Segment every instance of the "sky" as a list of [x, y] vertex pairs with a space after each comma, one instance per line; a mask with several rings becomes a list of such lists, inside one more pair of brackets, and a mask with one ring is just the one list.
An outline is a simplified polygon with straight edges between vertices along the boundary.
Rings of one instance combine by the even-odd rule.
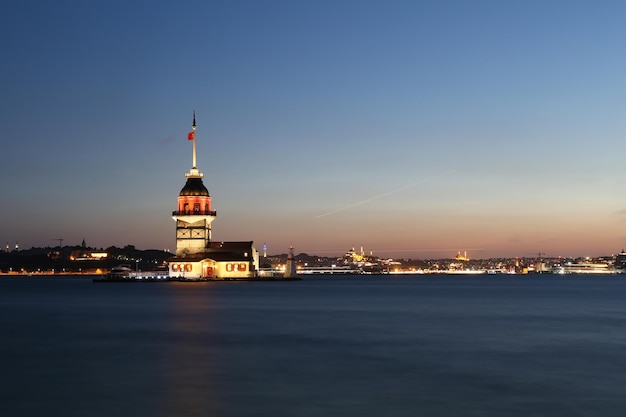
[[192, 145], [186, 138], [196, 111], [197, 163], [217, 214], [212, 231], [214, 241], [254, 241], [260, 251], [265, 243], [269, 254], [285, 253], [292, 244], [296, 251], [325, 256], [341, 255], [353, 247], [381, 257], [422, 259], [451, 257], [465, 250], [470, 258], [529, 256], [596, 256], [614, 254], [626, 246], [626, 53], [625, 1], [452, 1], [350, 0], [108, 1], [26, 0], [5, 3], [0, 18], [2, 57], [0, 68], [0, 130], [2, 147], [0, 173], [0, 243], [27, 248], [81, 244], [101, 248], [131, 244], [141, 249], [175, 249], [175, 223], [170, 217], [192, 162]]

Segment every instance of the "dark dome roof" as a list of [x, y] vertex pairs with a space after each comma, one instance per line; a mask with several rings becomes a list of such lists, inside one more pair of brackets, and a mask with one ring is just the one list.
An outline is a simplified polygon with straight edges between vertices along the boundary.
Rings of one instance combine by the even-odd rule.
[[180, 192], [179, 196], [209, 196], [209, 193], [207, 189], [204, 185], [201, 178], [191, 177], [187, 179], [186, 184]]

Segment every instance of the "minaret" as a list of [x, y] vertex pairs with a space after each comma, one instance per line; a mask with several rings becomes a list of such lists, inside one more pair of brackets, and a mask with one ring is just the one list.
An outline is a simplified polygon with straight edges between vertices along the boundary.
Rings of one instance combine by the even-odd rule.
[[216, 211], [211, 211], [211, 198], [207, 189], [202, 182], [203, 174], [197, 169], [196, 160], [196, 123], [194, 110], [193, 115], [192, 131], [188, 135], [188, 140], [192, 141], [192, 167], [189, 172], [185, 174], [187, 180], [178, 197], [178, 209], [171, 214], [176, 223], [176, 256], [185, 257], [203, 254], [209, 246], [212, 238], [211, 233], [211, 224], [216, 217]]

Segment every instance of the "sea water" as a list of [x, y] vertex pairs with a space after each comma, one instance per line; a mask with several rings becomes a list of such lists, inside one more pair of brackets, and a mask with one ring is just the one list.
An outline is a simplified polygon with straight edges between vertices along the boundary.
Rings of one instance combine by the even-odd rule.
[[2, 376], [0, 384], [0, 416], [19, 416], [134, 416], [361, 416], [622, 416], [626, 414], [626, 279], [616, 276], [542, 276], [529, 277], [511, 276], [485, 277], [431, 276], [309, 277], [297, 282], [151, 283], [94, 283], [83, 277], [38, 277], [0, 278], [0, 355]]

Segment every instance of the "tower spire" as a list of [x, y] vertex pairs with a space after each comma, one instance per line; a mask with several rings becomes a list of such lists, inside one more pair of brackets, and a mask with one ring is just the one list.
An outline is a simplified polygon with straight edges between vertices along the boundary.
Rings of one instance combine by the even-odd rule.
[[184, 175], [188, 178], [202, 178], [203, 174], [197, 169], [197, 165], [196, 154], [197, 154], [196, 147], [196, 118], [195, 111], [193, 111], [192, 131], [188, 135], [188, 139], [193, 142], [192, 147], [192, 167], [189, 172]]
[[192, 165], [192, 169], [196, 169], [197, 168], [196, 159], [196, 143], [195, 136], [196, 126], [195, 113], [195, 109], [193, 112], [193, 121], [192, 125], [193, 139], [193, 154]]

